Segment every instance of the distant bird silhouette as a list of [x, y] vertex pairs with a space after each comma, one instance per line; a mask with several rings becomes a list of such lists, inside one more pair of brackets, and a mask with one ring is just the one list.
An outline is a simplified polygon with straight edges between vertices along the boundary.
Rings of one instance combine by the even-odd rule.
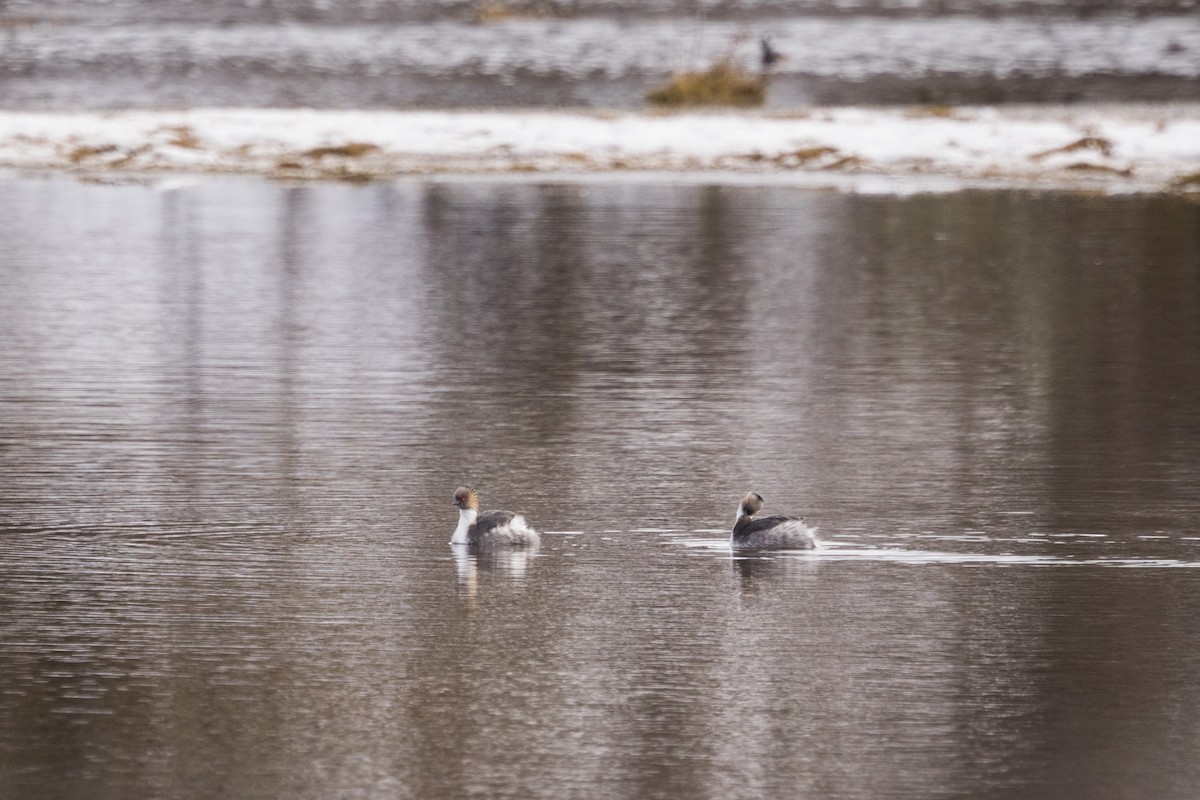
[[761, 67], [764, 72], [770, 70], [775, 64], [786, 59], [785, 55], [775, 49], [767, 36], [760, 37], [760, 61]]

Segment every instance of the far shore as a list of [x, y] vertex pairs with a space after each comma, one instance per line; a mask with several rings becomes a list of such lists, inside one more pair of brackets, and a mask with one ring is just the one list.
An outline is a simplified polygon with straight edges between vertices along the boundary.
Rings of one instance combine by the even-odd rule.
[[475, 176], [663, 174], [855, 189], [964, 186], [1075, 189], [1088, 191], [1200, 193], [1200, 104], [1076, 106], [916, 107], [819, 107], [784, 112], [696, 111], [673, 113], [613, 111], [402, 111], [267, 109], [136, 110], [105, 112], [0, 112], [0, 168], [58, 172], [89, 178], [114, 178], [176, 174], [254, 174], [289, 180], [378, 180], [410, 175]]

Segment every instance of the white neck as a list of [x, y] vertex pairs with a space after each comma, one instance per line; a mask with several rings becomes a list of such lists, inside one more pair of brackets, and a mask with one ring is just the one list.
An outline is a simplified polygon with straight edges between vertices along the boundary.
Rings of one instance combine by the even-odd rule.
[[731, 530], [730, 538], [731, 544], [734, 540], [735, 532], [737, 525], [743, 517], [751, 516], [745, 512], [744, 506], [739, 505], [734, 524], [733, 530]]
[[454, 532], [450, 541], [451, 544], [466, 544], [468, 541], [468, 529], [475, 523], [477, 515], [477, 510], [472, 508], [460, 509], [458, 524]]

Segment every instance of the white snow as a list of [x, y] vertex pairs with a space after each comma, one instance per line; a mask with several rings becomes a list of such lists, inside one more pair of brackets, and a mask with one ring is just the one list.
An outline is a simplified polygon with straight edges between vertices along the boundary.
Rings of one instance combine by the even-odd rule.
[[670, 114], [622, 112], [486, 111], [366, 111], [251, 109], [215, 109], [108, 112], [0, 112], [0, 166], [26, 170], [64, 170], [86, 175], [207, 172], [256, 173], [288, 178], [383, 178], [407, 174], [670, 172], [837, 184], [848, 176], [906, 182], [1085, 187], [1113, 191], [1200, 190], [1200, 104], [937, 108], [812, 108], [787, 113], [705, 112]]

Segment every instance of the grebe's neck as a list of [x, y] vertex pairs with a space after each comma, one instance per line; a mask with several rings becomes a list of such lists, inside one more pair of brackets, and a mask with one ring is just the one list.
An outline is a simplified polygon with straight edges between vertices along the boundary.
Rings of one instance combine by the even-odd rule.
[[458, 524], [454, 532], [450, 541], [451, 544], [467, 544], [468, 540], [468, 531], [471, 526], [475, 524], [477, 516], [477, 509], [473, 508], [468, 508], [464, 509], [460, 509]]
[[738, 532], [741, 528], [750, 523], [753, 518], [753, 514], [748, 513], [744, 505], [739, 505], [733, 528], [730, 535], [731, 542], [735, 539]]

